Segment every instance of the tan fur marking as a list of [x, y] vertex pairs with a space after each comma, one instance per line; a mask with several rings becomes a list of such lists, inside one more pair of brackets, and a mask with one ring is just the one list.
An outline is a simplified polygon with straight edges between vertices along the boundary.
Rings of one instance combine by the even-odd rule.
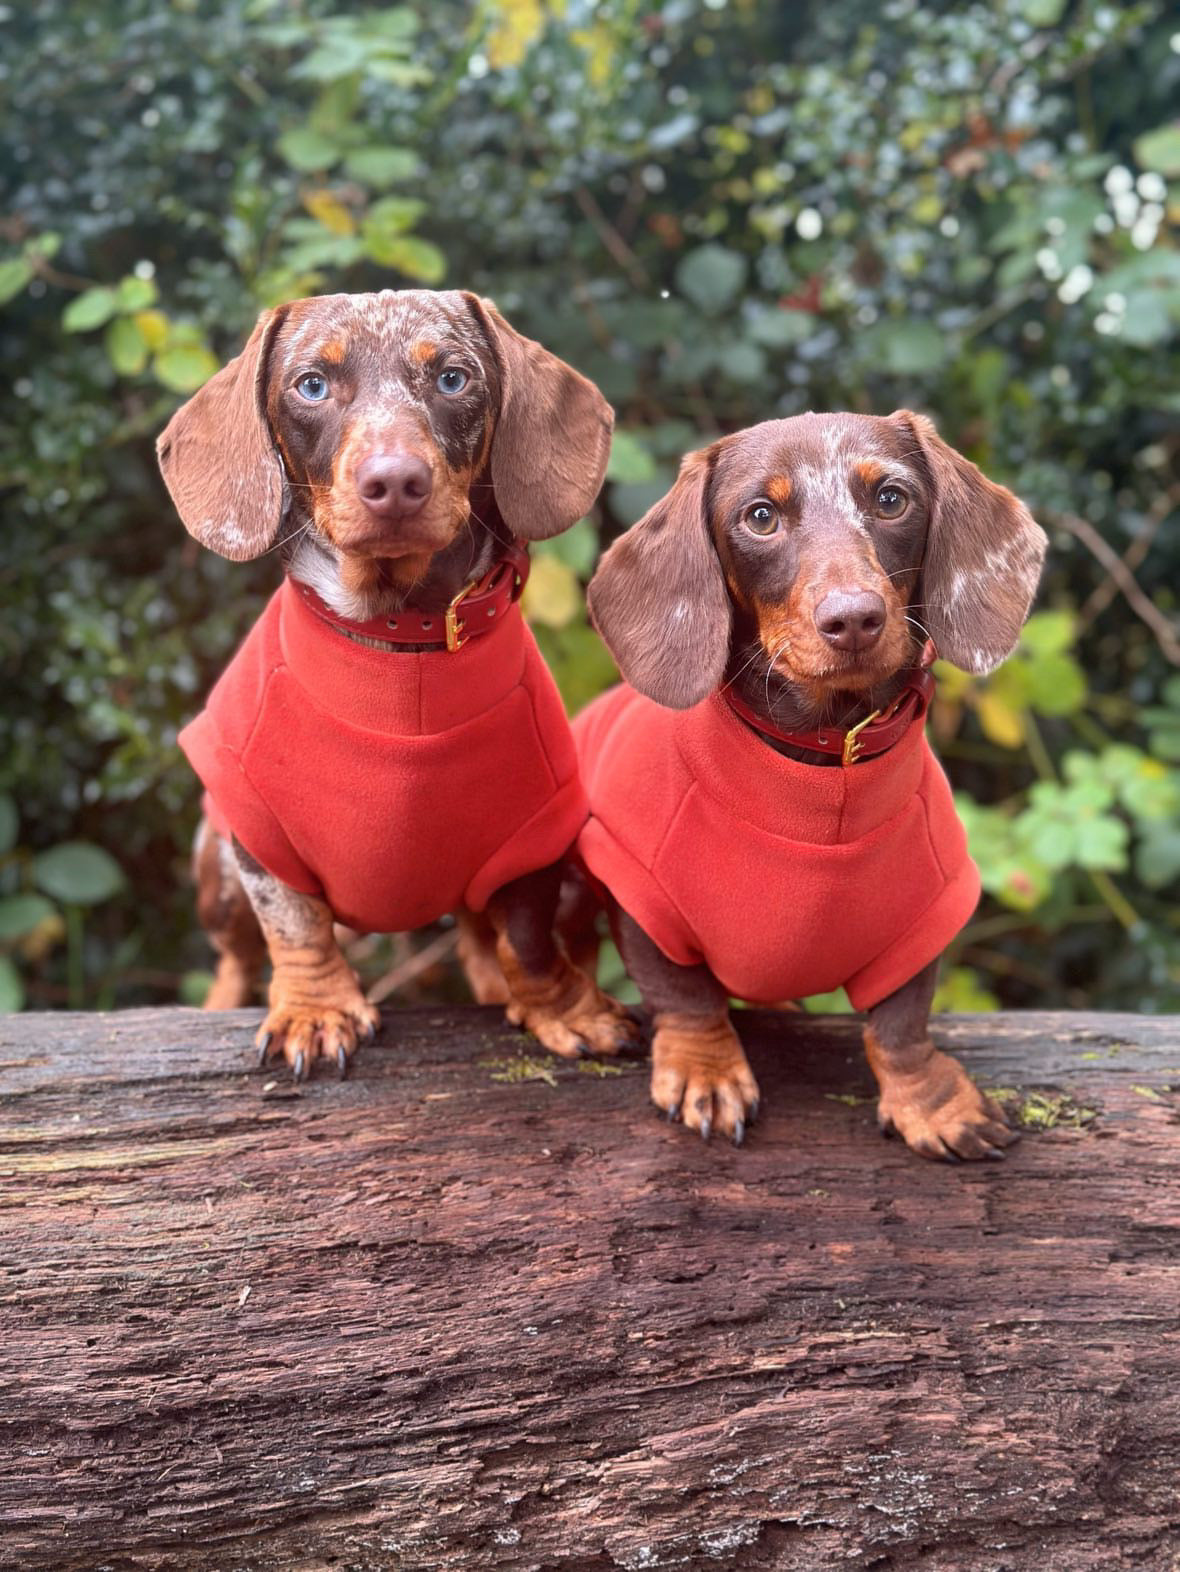
[[341, 339], [335, 339], [327, 342], [319, 349], [317, 358], [329, 364], [338, 365], [344, 361], [347, 351], [347, 343]]
[[420, 364], [426, 364], [433, 360], [438, 353], [439, 347], [436, 342], [423, 339], [416, 342], [410, 347], [409, 355], [412, 360]]
[[767, 485], [766, 496], [780, 508], [785, 508], [790, 498], [792, 488], [790, 478], [784, 474], [779, 474], [772, 477]]

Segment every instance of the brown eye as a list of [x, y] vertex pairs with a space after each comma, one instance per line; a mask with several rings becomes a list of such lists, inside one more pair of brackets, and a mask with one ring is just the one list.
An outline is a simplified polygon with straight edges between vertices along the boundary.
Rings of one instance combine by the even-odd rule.
[[876, 496], [876, 508], [878, 516], [885, 519], [896, 519], [905, 512], [909, 500], [906, 494], [896, 486], [886, 485], [879, 489]]
[[762, 536], [769, 536], [777, 530], [779, 523], [778, 513], [769, 502], [758, 501], [749, 508], [745, 516], [745, 522], [751, 531]]

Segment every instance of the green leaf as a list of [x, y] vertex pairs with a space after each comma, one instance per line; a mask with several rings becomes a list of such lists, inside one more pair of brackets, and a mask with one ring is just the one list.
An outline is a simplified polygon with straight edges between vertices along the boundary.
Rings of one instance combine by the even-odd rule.
[[1068, 0], [1020, 0], [1019, 10], [1024, 19], [1033, 26], [1039, 28], [1047, 28], [1055, 26], [1062, 18]]
[[9, 795], [0, 793], [0, 856], [6, 855], [16, 843], [19, 827], [19, 816], [13, 800]]
[[375, 243], [366, 237], [368, 253], [372, 259], [426, 285], [437, 285], [446, 275], [446, 257], [436, 245], [419, 237], [408, 235], [394, 235]]
[[675, 276], [678, 289], [703, 311], [714, 314], [722, 311], [735, 300], [745, 283], [748, 269], [747, 259], [741, 254], [717, 243], [709, 243], [688, 253], [678, 264]]
[[1044, 610], [1033, 614], [1023, 628], [1020, 639], [1022, 649], [1032, 654], [1044, 655], [1060, 653], [1071, 648], [1075, 638], [1076, 620], [1073, 611]]
[[400, 196], [386, 196], [372, 203], [366, 214], [363, 227], [367, 238], [381, 239], [400, 236], [411, 230], [425, 212], [428, 204], [419, 199]]
[[67, 333], [76, 333], [90, 331], [105, 324], [120, 309], [116, 291], [104, 286], [87, 289], [68, 304], [62, 315], [62, 326]]
[[280, 154], [291, 167], [302, 173], [311, 173], [324, 171], [332, 167], [341, 157], [341, 149], [338, 142], [307, 126], [291, 129], [279, 137], [276, 145]]
[[1120, 871], [1127, 866], [1128, 826], [1121, 820], [1105, 814], [1081, 820], [1077, 827], [1077, 862], [1085, 869]]
[[203, 1005], [213, 983], [213, 974], [208, 971], [195, 970], [184, 973], [181, 977], [178, 990], [179, 1000], [182, 1004], [199, 1007]]
[[144, 310], [154, 305], [158, 299], [158, 289], [153, 279], [142, 279], [132, 274], [123, 279], [118, 287], [117, 296], [118, 309], [123, 312], [132, 313]]
[[166, 387], [178, 393], [192, 393], [203, 385], [218, 369], [218, 361], [209, 349], [199, 344], [180, 343], [168, 346], [155, 357], [152, 368], [156, 377]]
[[786, 348], [799, 344], [813, 335], [817, 327], [817, 318], [810, 313], [791, 309], [760, 310], [751, 315], [748, 324], [749, 335], [757, 342], [769, 348]]
[[0, 260], [0, 305], [13, 298], [23, 290], [34, 275], [34, 269], [23, 255]]
[[109, 324], [105, 337], [106, 350], [113, 366], [122, 375], [137, 375], [145, 369], [149, 354], [147, 342], [133, 317], [118, 317]]
[[656, 473], [656, 464], [648, 450], [637, 436], [624, 429], [616, 429], [613, 435], [611, 451], [606, 473], [607, 480], [626, 483], [639, 483], [654, 480]]
[[1084, 706], [1088, 693], [1088, 683], [1082, 667], [1070, 656], [1062, 654], [1043, 655], [1029, 662], [1029, 695], [1033, 707], [1043, 715], [1060, 716], [1075, 713]]
[[0, 1013], [16, 1013], [24, 1007], [25, 993], [23, 983], [19, 974], [12, 962], [7, 957], [0, 957]]
[[1137, 347], [1149, 347], [1169, 338], [1173, 330], [1173, 322], [1162, 292], [1153, 290], [1139, 290], [1127, 296], [1125, 309], [1120, 320], [1118, 335], [1126, 342]]
[[65, 904], [92, 905], [109, 899], [123, 888], [124, 876], [117, 862], [101, 847], [86, 842], [69, 842], [54, 847], [35, 858], [33, 865], [34, 881], [39, 889]]
[[761, 383], [767, 372], [767, 360], [765, 351], [756, 343], [737, 339], [725, 347], [718, 357], [718, 367], [736, 383], [749, 385]]
[[24, 937], [35, 929], [39, 924], [55, 915], [55, 908], [44, 896], [32, 893], [23, 893], [0, 899], [0, 942], [10, 943]]
[[530, 623], [558, 629], [563, 628], [575, 621], [582, 609], [583, 597], [577, 576], [569, 565], [552, 554], [536, 557], [521, 599], [521, 609]]
[[947, 336], [932, 323], [918, 319], [881, 322], [864, 338], [869, 356], [882, 364], [885, 370], [898, 375], [917, 375], [931, 371], [942, 365], [952, 349]]
[[365, 184], [380, 189], [414, 177], [421, 170], [421, 161], [411, 149], [373, 146], [358, 149], [346, 154], [344, 167], [350, 177]]
[[588, 578], [596, 562], [599, 552], [599, 541], [596, 527], [590, 518], [582, 518], [568, 530], [547, 540], [535, 542], [532, 548], [533, 555], [553, 555], [564, 563], [579, 577]]
[[1180, 123], [1173, 123], [1142, 134], [1135, 139], [1133, 146], [1136, 159], [1141, 166], [1168, 176], [1180, 176]]

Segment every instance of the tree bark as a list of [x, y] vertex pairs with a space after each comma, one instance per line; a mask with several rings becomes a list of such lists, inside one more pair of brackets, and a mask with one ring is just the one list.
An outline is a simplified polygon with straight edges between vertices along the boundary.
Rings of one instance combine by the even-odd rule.
[[1027, 1134], [1004, 1163], [938, 1167], [879, 1137], [854, 1021], [741, 1011], [741, 1032], [764, 1093], [764, 1113], [740, 1151], [661, 1122], [647, 1103], [645, 1065], [605, 1074], [548, 1058], [486, 1010], [391, 1012], [349, 1079], [293, 1087], [284, 1074], [251, 1069], [254, 1015], [159, 1010], [100, 1016], [36, 1015], [0, 1019], [0, 1566], [22, 1569], [408, 1569], [883, 1568], [945, 1572], [1180, 1566], [1180, 1097], [1180, 1031], [1176, 1020], [1078, 1014], [946, 1018], [934, 1031], [984, 1085], [1019, 1090], [1014, 1106], [1053, 1127]]

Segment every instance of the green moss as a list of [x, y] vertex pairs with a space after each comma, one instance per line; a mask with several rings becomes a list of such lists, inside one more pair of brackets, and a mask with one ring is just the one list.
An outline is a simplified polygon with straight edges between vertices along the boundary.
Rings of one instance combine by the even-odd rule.
[[490, 1077], [493, 1081], [510, 1084], [540, 1081], [554, 1088], [558, 1085], [553, 1061], [522, 1054], [510, 1057], [492, 1057], [480, 1059], [477, 1063], [491, 1072]]
[[1089, 1126], [1097, 1116], [1097, 1110], [1080, 1104], [1068, 1093], [1000, 1087], [989, 1089], [988, 1095], [1001, 1104], [1010, 1120], [1020, 1129], [1030, 1131], [1043, 1131], [1059, 1128], [1083, 1129]]

